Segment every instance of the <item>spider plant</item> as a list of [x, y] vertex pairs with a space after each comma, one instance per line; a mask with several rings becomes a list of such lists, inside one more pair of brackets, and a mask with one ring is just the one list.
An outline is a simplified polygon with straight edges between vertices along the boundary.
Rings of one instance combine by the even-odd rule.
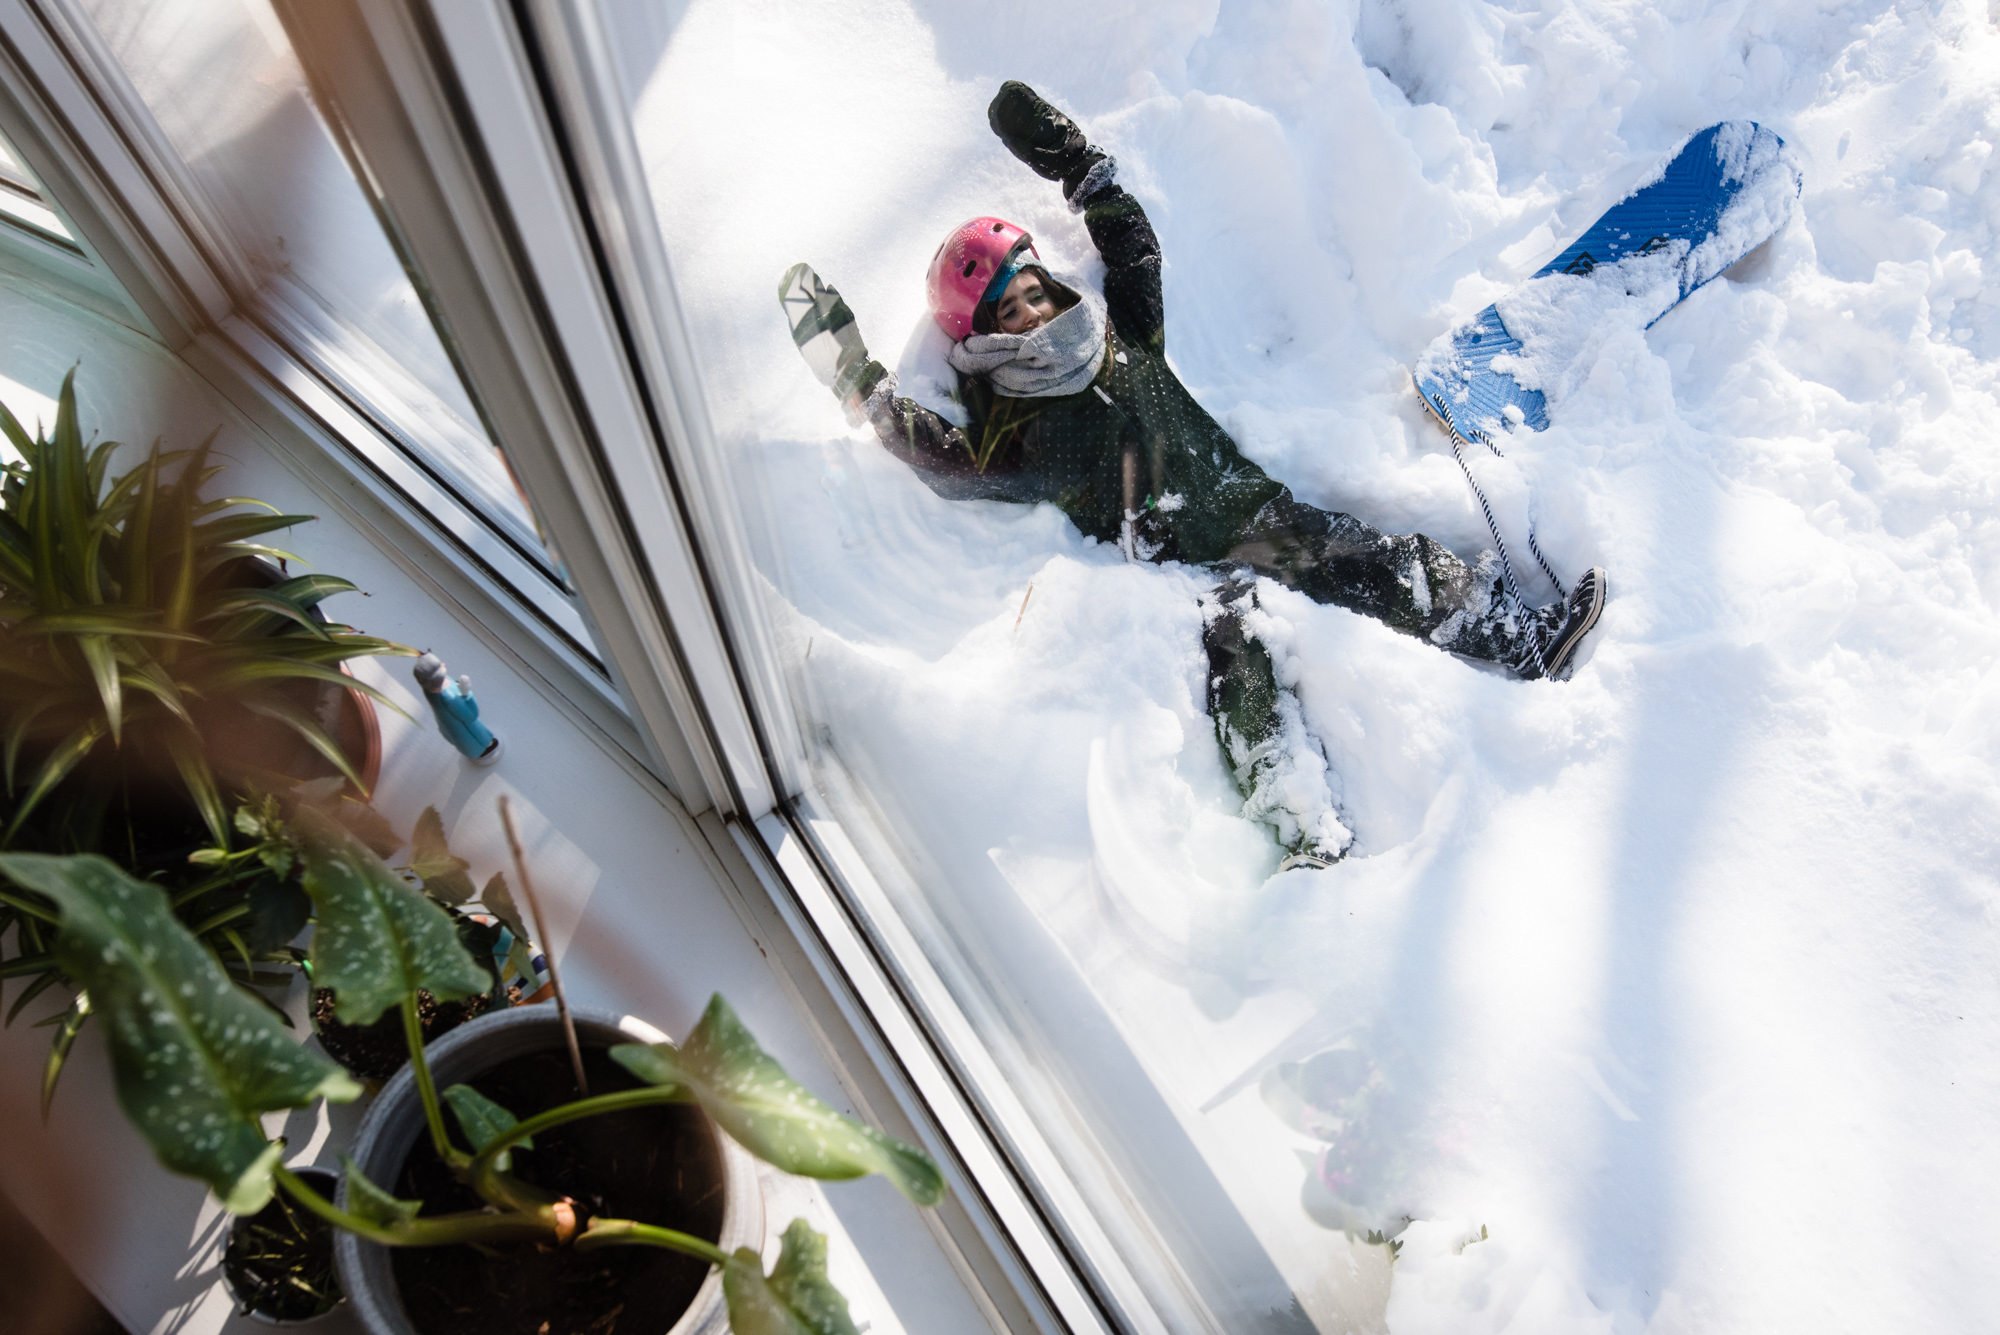
[[335, 575], [305, 574], [250, 588], [247, 567], [258, 558], [297, 560], [254, 539], [311, 520], [242, 496], [203, 500], [200, 492], [220, 471], [206, 442], [189, 452], [152, 449], [138, 466], [107, 480], [116, 442], [86, 447], [78, 430], [73, 373], [64, 379], [52, 434], [33, 437], [0, 405], [0, 430], [20, 456], [0, 483], [0, 768], [9, 805], [0, 846], [103, 852], [137, 861], [134, 816], [189, 806], [217, 844], [231, 842], [223, 784], [250, 768], [238, 757], [219, 767], [203, 732], [248, 717], [267, 719], [299, 737], [359, 787], [352, 762], [298, 698], [296, 683], [321, 681], [386, 699], [338, 670], [352, 657], [415, 651], [320, 620], [314, 610], [324, 598], [356, 587]]

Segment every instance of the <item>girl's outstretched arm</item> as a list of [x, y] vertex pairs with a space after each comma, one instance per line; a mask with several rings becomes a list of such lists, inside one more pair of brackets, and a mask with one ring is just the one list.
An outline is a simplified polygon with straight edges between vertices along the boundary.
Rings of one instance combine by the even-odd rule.
[[1107, 268], [1104, 283], [1107, 306], [1118, 330], [1130, 341], [1158, 354], [1164, 351], [1164, 318], [1160, 246], [1151, 224], [1138, 201], [1110, 178], [1113, 160], [1106, 157], [1102, 183], [1085, 198], [1071, 200], [1072, 208], [1078, 208]]
[[817, 378], [840, 399], [852, 424], [868, 421], [887, 450], [917, 471], [933, 489], [951, 499], [997, 496], [1004, 488], [997, 476], [989, 477], [993, 460], [976, 455], [968, 433], [913, 400], [895, 395], [895, 377], [879, 362], [869, 357], [852, 312], [838, 291], [803, 262], [790, 268], [781, 281], [779, 296], [798, 349]]
[[1006, 81], [989, 106], [989, 123], [1009, 151], [1046, 179], [1061, 181], [1070, 209], [1081, 213], [1106, 266], [1105, 293], [1111, 319], [1128, 341], [1159, 353], [1165, 348], [1160, 249], [1154, 230], [1137, 200], [1115, 183], [1115, 161], [1088, 141], [1075, 123], [1022, 82]]

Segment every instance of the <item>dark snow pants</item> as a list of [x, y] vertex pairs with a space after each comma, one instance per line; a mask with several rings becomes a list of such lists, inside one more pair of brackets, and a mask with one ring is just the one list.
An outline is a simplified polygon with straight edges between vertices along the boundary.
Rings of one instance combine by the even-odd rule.
[[1241, 533], [1223, 565], [1268, 577], [1319, 602], [1343, 607], [1459, 655], [1518, 669], [1528, 649], [1524, 626], [1499, 595], [1494, 573], [1470, 566], [1434, 540], [1420, 534], [1390, 535], [1351, 515], [1324, 511], [1296, 500], [1286, 491], [1263, 506]]

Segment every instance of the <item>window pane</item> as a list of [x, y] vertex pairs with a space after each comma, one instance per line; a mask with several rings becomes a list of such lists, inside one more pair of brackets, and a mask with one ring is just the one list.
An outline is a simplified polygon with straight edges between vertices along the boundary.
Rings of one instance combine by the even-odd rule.
[[[607, 3], [652, 195], [779, 630], [823, 799], [862, 834], [892, 907], [1170, 1326], [1189, 1292], [1229, 1331], [1765, 1329], [1853, 1311], [1852, 1325], [1982, 1325], [1984, 1256], [1992, 1193], [1958, 1148], [1985, 1108], [1961, 1057], [1991, 1065], [1991, 869], [1996, 723], [1989, 561], [1999, 179], [1991, 153], [1993, 34], [1939, 10], [1887, 64], [1875, 28], [1806, 36], [1751, 14], [1697, 19], [1584, 0], [1544, 24], [1522, 6], [949, 4], [697, 0], [647, 9]], [[1411, 385], [1421, 357], [1493, 302], [1541, 351], [1514, 361], [1552, 425], [1519, 416], [1460, 462]], [[1727, 141], [1802, 168], [1695, 225], [1596, 226], [1633, 190], [1710, 190], [1663, 172], [1687, 144], [1714, 177], [1734, 172]], [[981, 336], [954, 344], [929, 311], [926, 272], [958, 224], [989, 216], [1026, 228], [1037, 250], [1015, 313], [975, 305], [1018, 254], [978, 233], [941, 277]], [[1567, 682], [1529, 681], [1526, 632], [1602, 561], [1616, 596]], [[1937, 1282], [1825, 1259], [1822, 1219], [1924, 1219]], [[1041, 124], [1044, 180], [995, 137], [988, 104], [1010, 74], [1033, 83], [1081, 127]], [[830, 389], [876, 389], [856, 331], [901, 396], [854, 422]], [[1729, 266], [1693, 295], [1651, 273], [1720, 251]], [[1489, 522], [1505, 536], [1522, 601], [1502, 600]], [[839, 291], [773, 299], [796, 262]], [[1342, 860], [1281, 869], [1294, 850]]]
[[[880, 12], [866, 25], [812, 4], [757, 6], [698, 0], [678, 13], [608, 4], [655, 207], [704, 364], [704, 391], [742, 496], [823, 796], [843, 818], [881, 833], [875, 869], [935, 968], [1136, 1278], [1175, 1331], [1199, 1328], [1180, 1296], [1190, 1288], [1228, 1330], [1371, 1329], [1379, 1320], [1389, 1256], [1363, 1235], [1399, 1227], [1401, 1198], [1370, 1184], [1348, 1212], [1302, 1200], [1320, 1142], [1286, 1119], [1261, 1092], [1277, 1067], [1356, 1040], [1352, 1025], [1316, 1018], [1320, 965], [1300, 957], [1275, 975], [1251, 905], [1282, 890], [1278, 830], [1248, 813], [1204, 707], [1203, 604], [1219, 577], [1195, 563], [1128, 563], [1113, 531], [1089, 536], [1057, 505], [961, 466], [945, 428], [969, 420], [924, 281], [939, 243], [963, 220], [991, 214], [1024, 226], [1053, 271], [1097, 293], [1107, 260], [1060, 190], [1008, 156], [987, 125], [996, 80], [957, 72], [982, 39], [952, 11]], [[1145, 211], [1166, 220], [1177, 312], [1173, 365], [1214, 414], [1252, 405], [1235, 348], [1215, 346], [1198, 317], [1220, 302], [1249, 307], [1230, 329], [1294, 321], [1286, 274], [1227, 251], [1211, 260], [1187, 242], [1232, 223], [1217, 197], [1250, 184], [1177, 175], [1172, 134], [1110, 87], [1068, 66], [1086, 127], [1115, 149]], [[840, 292], [875, 357], [930, 419], [931, 440], [854, 425], [807, 365], [776, 295], [781, 275], [802, 260]], [[1339, 820], [1321, 769], [1289, 775], [1302, 795], [1290, 820]], [[1239, 128], [1214, 111], [1194, 127], [1225, 142]], [[947, 457], [928, 473], [901, 459], [927, 450]], [[1294, 1053], [1285, 1045], [1318, 1023], [1322, 1039]], [[1158, 172], [1187, 192], [1163, 194]], [[1129, 331], [1136, 359], [1148, 331]]]
[[339, 149], [318, 116], [293, 52], [267, 0], [202, 0], [194, 4], [152, 0], [81, 0], [94, 23], [188, 173], [199, 197], [194, 201], [237, 294], [267, 331], [339, 383], [392, 438], [525, 552], [547, 564], [533, 518], [499, 450], [492, 445], [446, 349]]
[[71, 249], [75, 249], [73, 238], [49, 203], [39, 184], [7, 143], [0, 139], [0, 213], [8, 220], [58, 242]]

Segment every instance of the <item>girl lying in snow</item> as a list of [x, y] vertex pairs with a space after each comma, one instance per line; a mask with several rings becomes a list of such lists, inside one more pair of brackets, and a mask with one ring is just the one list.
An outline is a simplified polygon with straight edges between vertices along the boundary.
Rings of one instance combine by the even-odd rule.
[[868, 354], [845, 301], [803, 263], [786, 273], [779, 295], [801, 352], [819, 379], [942, 497], [1054, 503], [1086, 534], [1119, 545], [1128, 558], [1206, 565], [1226, 577], [1206, 602], [1209, 711], [1250, 807], [1278, 826], [1280, 841], [1304, 861], [1337, 857], [1348, 838], [1336, 820], [1289, 819], [1262, 789], [1285, 767], [1283, 705], [1268, 655], [1245, 626], [1260, 575], [1463, 656], [1501, 665], [1523, 679], [1562, 676], [1603, 609], [1604, 571], [1589, 570], [1565, 602], [1528, 610], [1503, 600], [1489, 554], [1471, 566], [1425, 535], [1387, 535], [1359, 518], [1306, 505], [1246, 458], [1166, 364], [1160, 247], [1141, 205], [1114, 181], [1115, 161], [1089, 143], [1076, 125], [1022, 83], [1009, 81], [989, 106], [989, 122], [1008, 149], [1042, 177], [1061, 182], [1070, 209], [1081, 214], [1106, 267], [1102, 294], [1045, 266], [1025, 230], [997, 218], [974, 218], [949, 234], [932, 261], [927, 282], [931, 311], [955, 344], [948, 354], [970, 422], [961, 428], [896, 391], [895, 378]]

